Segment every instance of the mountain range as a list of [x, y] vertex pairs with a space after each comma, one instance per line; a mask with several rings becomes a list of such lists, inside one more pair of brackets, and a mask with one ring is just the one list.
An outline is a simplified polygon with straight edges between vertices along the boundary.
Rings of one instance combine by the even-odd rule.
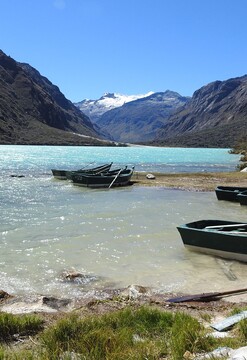
[[[247, 137], [247, 75], [244, 76], [210, 83], [195, 91], [191, 98], [182, 96], [175, 92], [168, 90], [164, 92], [156, 93], [116, 106], [110, 110], [106, 106], [104, 110], [101, 102], [101, 115], [98, 114], [94, 120], [103, 132], [116, 141], [138, 143], [160, 146], [179, 146], [202, 147], [234, 147], [241, 137], [243, 138]], [[97, 113], [98, 102], [94, 100], [90, 104], [91, 114]], [[111, 94], [112, 99], [117, 97]]]
[[64, 96], [56, 85], [52, 84], [49, 80], [28, 64], [18, 62], [5, 54], [0, 49], [0, 144], [77, 145], [97, 145], [114, 146], [126, 143], [134, 143], [161, 146], [221, 147], [234, 147], [239, 140], [247, 138], [247, 75], [222, 81], [215, 81], [196, 90], [191, 98], [181, 95], [176, 92], [168, 90], [160, 92], [129, 96], [110, 93], [104, 94], [99, 100], [84, 100], [79, 103], [74, 104]]
[[105, 93], [103, 96], [96, 100], [92, 100], [86, 99], [74, 104], [80, 109], [80, 110], [90, 118], [93, 123], [97, 123], [97, 120], [106, 112], [121, 106], [128, 102], [136, 100], [142, 98], [144, 98], [152, 94], [154, 92], [149, 92], [148, 94], [140, 95], [142, 94], [136, 95], [126, 95], [115, 93]]
[[247, 131], [247, 75], [222, 81], [216, 81], [204, 86], [195, 92], [190, 100], [184, 106], [171, 116], [164, 126], [160, 130], [153, 144], [178, 146], [219, 147], [234, 147], [241, 138], [246, 137]]
[[123, 105], [103, 113], [100, 118], [97, 119], [97, 123], [101, 129], [107, 132], [115, 141], [131, 143], [135, 143], [146, 142], [152, 140], [156, 137], [158, 130], [164, 125], [171, 114], [186, 103], [189, 98], [182, 96], [175, 92], [167, 90], [168, 91], [153, 93], [151, 95], [142, 97], [138, 99], [123, 104]]

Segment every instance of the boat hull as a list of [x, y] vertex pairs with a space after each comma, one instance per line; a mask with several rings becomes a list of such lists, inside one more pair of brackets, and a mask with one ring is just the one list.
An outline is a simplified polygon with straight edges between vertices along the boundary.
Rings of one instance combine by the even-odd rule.
[[61, 170], [53, 169], [51, 170], [54, 177], [55, 178], [61, 180], [67, 180], [67, 173], [66, 175], [67, 171], [65, 170]]
[[99, 175], [92, 175], [82, 174], [76, 173], [78, 174], [72, 174], [72, 178], [71, 178], [74, 185], [85, 187], [96, 188], [109, 188], [111, 185], [115, 187], [118, 186], [125, 186], [129, 184], [132, 176], [133, 174], [133, 170], [124, 170], [123, 173], [119, 174], [110, 175], [106, 175], [103, 173]]
[[110, 170], [112, 163], [111, 164], [107, 164], [92, 168], [88, 169], [84, 169], [84, 168], [78, 170], [72, 171], [65, 170], [51, 169], [53, 175], [56, 179], [63, 180], [71, 180], [71, 177], [73, 173], [78, 173], [89, 174], [105, 172]]
[[223, 200], [237, 202], [239, 201], [238, 195], [245, 191], [247, 191], [247, 187], [232, 187], [222, 186], [218, 186], [215, 190], [216, 195], [218, 200]]
[[240, 204], [241, 205], [245, 205], [246, 207], [247, 203], [247, 191], [243, 191], [245, 192], [242, 192], [238, 195], [237, 196], [238, 201]]
[[239, 223], [233, 222], [217, 220], [201, 220], [199, 221], [179, 226], [177, 228], [180, 234], [185, 247], [189, 249], [194, 251], [212, 255], [221, 257], [240, 261], [247, 262], [247, 223], [246, 226], [246, 234], [239, 232], [230, 230], [226, 231], [217, 229], [204, 229], [208, 226], [231, 225], [235, 225]]

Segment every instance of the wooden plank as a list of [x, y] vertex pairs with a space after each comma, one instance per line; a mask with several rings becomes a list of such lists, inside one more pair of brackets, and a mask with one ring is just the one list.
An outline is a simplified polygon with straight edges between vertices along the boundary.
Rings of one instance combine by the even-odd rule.
[[217, 323], [210, 325], [211, 327], [218, 331], [222, 331], [226, 330], [230, 328], [236, 323], [246, 318], [247, 318], [247, 311], [243, 311], [243, 312], [236, 314], [225, 319]]
[[245, 289], [231, 290], [232, 291], [218, 292], [206, 293], [191, 295], [184, 296], [180, 297], [172, 298], [168, 299], [167, 302], [177, 303], [181, 302], [196, 301], [208, 302], [207, 301], [217, 300], [217, 298], [220, 298], [224, 296], [237, 294], [240, 293], [247, 292], [247, 288], [243, 288]]

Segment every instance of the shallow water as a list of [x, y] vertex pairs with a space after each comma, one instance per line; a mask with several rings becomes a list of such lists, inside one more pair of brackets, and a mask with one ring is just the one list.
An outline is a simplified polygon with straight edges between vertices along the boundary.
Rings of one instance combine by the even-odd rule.
[[[43, 294], [70, 297], [82, 296], [96, 289], [124, 287], [133, 284], [148, 286], [159, 292], [175, 291], [198, 292], [237, 288], [245, 286], [245, 265], [237, 262], [217, 259], [211, 256], [201, 255], [187, 251], [183, 245], [176, 227], [181, 224], [195, 220], [212, 218], [241, 221], [246, 221], [247, 208], [236, 204], [217, 201], [215, 193], [182, 191], [159, 188], [147, 188], [135, 186], [105, 190], [94, 190], [77, 187], [67, 181], [54, 180], [50, 168], [66, 165], [72, 169], [80, 162], [74, 148], [58, 147], [1, 147], [0, 160], [1, 167], [0, 182], [0, 288], [12, 294]], [[64, 271], [69, 271], [74, 269], [86, 275], [79, 281], [74, 283], [65, 282], [62, 275]], [[127, 162], [129, 151], [122, 147], [122, 158], [118, 157], [118, 164]], [[154, 170], [159, 163], [155, 157], [158, 153], [154, 151], [152, 163]], [[137, 169], [147, 166], [148, 162], [135, 162]], [[218, 158], [220, 152], [211, 150], [211, 165], [213, 168], [212, 153]], [[99, 151], [103, 160], [104, 149], [108, 154], [107, 148], [92, 151]], [[24, 174], [24, 178], [11, 177], [11, 174]], [[184, 157], [184, 167], [194, 169], [189, 164]], [[135, 154], [143, 159], [142, 148]], [[79, 153], [83, 156], [83, 151], [87, 152], [89, 148], [82, 148]], [[117, 156], [118, 148], [110, 151]], [[198, 158], [197, 167], [202, 163]], [[220, 153], [225, 159], [226, 153]]]
[[[135, 284], [153, 287], [156, 291], [200, 291], [231, 287], [234, 280], [235, 289], [245, 284], [245, 265], [237, 262], [219, 260], [209, 256], [196, 254], [188, 251], [184, 248], [176, 226], [200, 218], [214, 218], [245, 221], [247, 210], [239, 205], [217, 201], [214, 193], [180, 191], [161, 188], [153, 188], [131, 187], [107, 190], [91, 190], [77, 187], [66, 181], [58, 181], [49, 176], [41, 178], [10, 178], [2, 198], [0, 231], [1, 235], [0, 250], [1, 255], [0, 288], [11, 293], [38, 293], [62, 296], [80, 296], [85, 292], [96, 288], [111, 287], [122, 287]], [[79, 284], [63, 283], [62, 278], [63, 271], [74, 269], [86, 275]]]

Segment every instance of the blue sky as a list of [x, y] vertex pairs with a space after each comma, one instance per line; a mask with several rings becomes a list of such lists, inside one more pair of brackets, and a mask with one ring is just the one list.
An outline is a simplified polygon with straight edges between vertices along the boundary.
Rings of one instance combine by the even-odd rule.
[[247, 0], [7, 0], [0, 0], [1, 24], [0, 49], [18, 61], [28, 63], [60, 88], [66, 97], [74, 102], [87, 98], [96, 99], [106, 92], [115, 92], [128, 95], [169, 90], [177, 91], [182, 95], [191, 96], [195, 90], [208, 83], [217, 80], [222, 80], [247, 74], [247, 19]]

